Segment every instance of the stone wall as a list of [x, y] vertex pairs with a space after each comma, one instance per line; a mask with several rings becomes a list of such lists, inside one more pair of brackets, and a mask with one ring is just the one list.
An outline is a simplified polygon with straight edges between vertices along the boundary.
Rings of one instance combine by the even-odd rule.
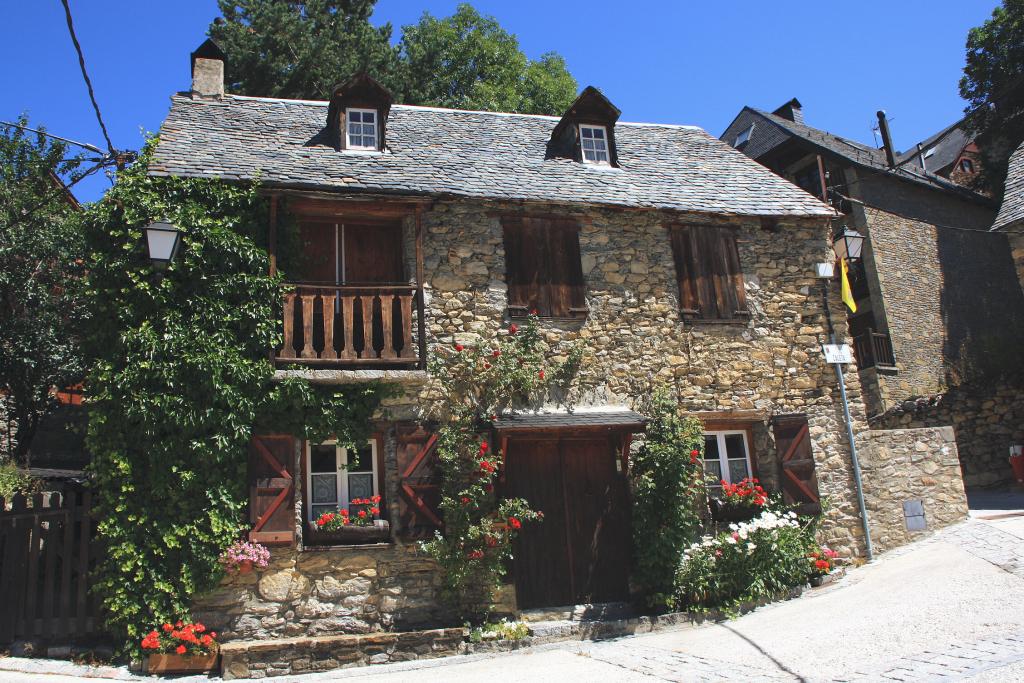
[[192, 608], [195, 617], [217, 632], [223, 641], [375, 632], [435, 625], [450, 621], [438, 597], [439, 577], [436, 564], [414, 546], [397, 543], [310, 550], [272, 549], [272, 561], [266, 569], [227, 576], [217, 589], [197, 600]]
[[1024, 226], [1018, 225], [1007, 230], [1007, 235], [1011, 251], [1011, 255], [1014, 262], [1016, 271], [1022, 288], [1024, 288]]
[[965, 484], [969, 487], [989, 487], [1012, 483], [1012, 471], [1007, 460], [1010, 445], [1024, 444], [1024, 394], [1019, 380], [1002, 379], [979, 386], [974, 385], [957, 387], [943, 394], [904, 401], [887, 412], [871, 420], [872, 426], [881, 429], [918, 428], [951, 425], [955, 432]]
[[[880, 553], [908, 543], [923, 535], [966, 518], [968, 509], [959, 464], [956, 441], [952, 427], [914, 429], [873, 430], [862, 433], [858, 439], [858, 453], [862, 469], [862, 479], [874, 550]], [[926, 527], [920, 530], [909, 530], [903, 507], [906, 501], [921, 501]]]

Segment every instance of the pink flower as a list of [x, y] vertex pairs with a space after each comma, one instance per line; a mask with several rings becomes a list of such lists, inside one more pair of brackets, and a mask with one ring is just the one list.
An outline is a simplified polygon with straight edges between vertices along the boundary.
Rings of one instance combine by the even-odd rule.
[[458, 344], [455, 344], [454, 348], [456, 352], [461, 352], [464, 350], [464, 346], [461, 344], [456, 343]]

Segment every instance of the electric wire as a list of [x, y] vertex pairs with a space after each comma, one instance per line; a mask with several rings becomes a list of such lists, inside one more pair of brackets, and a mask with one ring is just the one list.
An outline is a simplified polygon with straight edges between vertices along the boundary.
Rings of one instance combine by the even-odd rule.
[[65, 11], [66, 20], [70, 36], [78, 56], [80, 67], [97, 120], [107, 144], [110, 155], [116, 158], [118, 153], [111, 140], [104, 122], [102, 118], [91, 81], [87, 71], [84, 54], [75, 32], [72, 16], [68, 0], [61, 0]]

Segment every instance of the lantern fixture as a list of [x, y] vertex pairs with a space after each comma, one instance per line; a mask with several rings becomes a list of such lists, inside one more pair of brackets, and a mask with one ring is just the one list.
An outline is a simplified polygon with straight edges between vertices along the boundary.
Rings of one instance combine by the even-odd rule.
[[860, 259], [865, 237], [855, 230], [844, 226], [833, 241], [833, 249], [838, 259], [841, 260], [846, 259], [852, 262]]
[[149, 257], [155, 267], [163, 269], [174, 259], [180, 244], [180, 230], [174, 225], [166, 221], [159, 221], [147, 225], [144, 229], [146, 234]]

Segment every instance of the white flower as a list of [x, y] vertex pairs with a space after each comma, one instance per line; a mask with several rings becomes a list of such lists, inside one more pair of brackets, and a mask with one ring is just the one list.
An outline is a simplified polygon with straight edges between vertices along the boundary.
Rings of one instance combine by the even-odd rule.
[[731, 537], [726, 538], [726, 542], [732, 545], [734, 545], [737, 543], [736, 539]]
[[735, 531], [739, 528], [736, 523], [730, 523], [728, 528], [733, 531]]

